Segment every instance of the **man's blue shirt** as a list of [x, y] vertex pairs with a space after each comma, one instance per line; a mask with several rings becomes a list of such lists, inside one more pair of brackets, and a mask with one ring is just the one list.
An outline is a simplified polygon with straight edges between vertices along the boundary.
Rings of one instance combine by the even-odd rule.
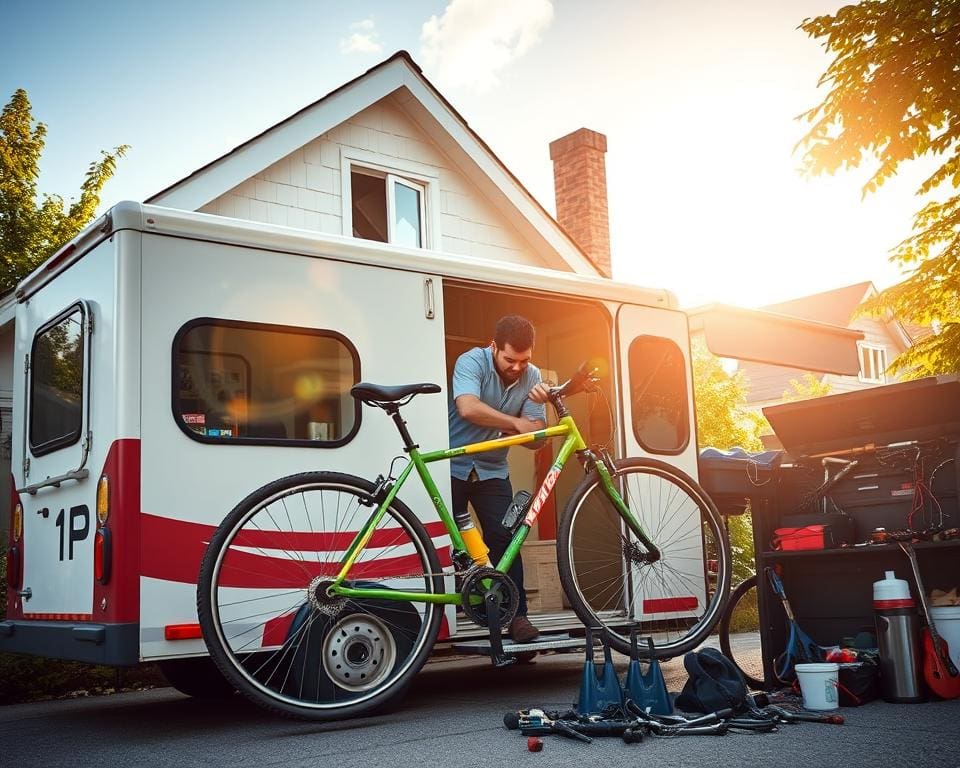
[[[501, 437], [500, 431], [496, 428], [477, 425], [462, 418], [456, 407], [456, 398], [462, 395], [474, 395], [487, 405], [505, 414], [546, 421], [545, 405], [532, 402], [527, 397], [530, 390], [541, 381], [541, 373], [535, 365], [528, 365], [515, 384], [505, 386], [496, 370], [491, 347], [476, 347], [462, 354], [455, 364], [449, 398], [449, 444], [451, 448]], [[461, 480], [467, 480], [471, 470], [475, 468], [480, 480], [508, 477], [507, 448], [475, 454], [458, 456], [451, 460], [451, 476]]]

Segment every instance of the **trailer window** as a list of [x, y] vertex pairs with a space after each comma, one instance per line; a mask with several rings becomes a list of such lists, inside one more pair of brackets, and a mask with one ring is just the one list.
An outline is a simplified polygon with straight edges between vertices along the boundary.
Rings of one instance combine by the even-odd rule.
[[173, 412], [179, 427], [192, 438], [205, 442], [253, 444], [276, 443], [323, 447], [341, 446], [352, 438], [359, 426], [360, 405], [348, 394], [351, 387], [359, 381], [359, 360], [355, 349], [344, 336], [331, 331], [203, 318], [189, 322], [179, 330], [174, 342]]
[[82, 307], [74, 306], [65, 314], [39, 330], [35, 338], [31, 352], [30, 403], [30, 445], [34, 455], [41, 455], [78, 441], [82, 430], [83, 413], [84, 351], [84, 313]]
[[661, 337], [639, 336], [631, 344], [628, 357], [631, 386], [631, 409], [634, 432], [639, 444], [649, 452], [673, 454], [683, 450], [689, 439], [688, 410], [685, 363], [683, 353], [673, 341]]

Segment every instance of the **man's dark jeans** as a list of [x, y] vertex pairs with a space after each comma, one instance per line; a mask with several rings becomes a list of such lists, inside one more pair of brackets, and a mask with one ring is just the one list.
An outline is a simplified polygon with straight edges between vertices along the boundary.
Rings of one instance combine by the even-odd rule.
[[[454, 514], [458, 516], [466, 512], [468, 502], [472, 505], [480, 524], [485, 542], [490, 548], [490, 559], [495, 564], [500, 560], [512, 538], [512, 534], [502, 524], [503, 517], [513, 498], [512, 487], [509, 478], [468, 481], [451, 478], [452, 486], [452, 504]], [[527, 602], [523, 582], [523, 570], [521, 558], [519, 554], [507, 574], [519, 589], [519, 604], [517, 616], [527, 616]]]

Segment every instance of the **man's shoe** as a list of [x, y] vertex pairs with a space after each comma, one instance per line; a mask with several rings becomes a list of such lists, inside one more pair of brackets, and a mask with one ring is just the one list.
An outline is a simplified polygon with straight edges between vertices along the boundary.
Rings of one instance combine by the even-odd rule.
[[512, 621], [509, 628], [509, 634], [514, 643], [528, 643], [534, 641], [539, 636], [540, 632], [529, 620], [526, 616], [517, 616]]

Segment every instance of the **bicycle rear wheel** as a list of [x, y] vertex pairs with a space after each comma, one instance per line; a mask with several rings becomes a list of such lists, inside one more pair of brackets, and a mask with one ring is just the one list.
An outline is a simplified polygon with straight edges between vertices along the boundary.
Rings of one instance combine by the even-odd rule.
[[614, 481], [626, 505], [661, 552], [660, 559], [651, 563], [644, 560], [645, 549], [622, 521], [595, 472], [588, 475], [576, 489], [565, 507], [558, 534], [558, 561], [561, 581], [572, 608], [585, 625], [605, 628], [611, 645], [623, 653], [630, 653], [630, 629], [635, 627], [641, 637], [652, 637], [656, 658], [671, 658], [699, 646], [719, 620], [729, 589], [731, 566], [729, 546], [719, 513], [711, 500], [693, 479], [665, 463], [651, 460], [627, 459], [616, 462]]
[[[282, 478], [250, 494], [225, 519], [212, 538], [201, 565], [197, 603], [200, 622], [211, 657], [229, 681], [244, 695], [273, 712], [305, 719], [324, 720], [355, 716], [383, 706], [402, 694], [429, 655], [439, 629], [441, 606], [384, 599], [346, 599], [327, 596], [325, 586], [340, 570], [345, 551], [374, 510], [370, 498], [374, 485], [360, 478], [337, 473], [313, 472]], [[441, 568], [435, 547], [423, 525], [405, 505], [394, 500], [348, 573], [348, 585], [418, 592], [443, 593]]]
[[766, 686], [760, 639], [760, 623], [758, 607], [757, 576], [753, 575], [739, 584], [732, 592], [719, 624], [719, 641], [721, 650], [740, 670], [749, 686], [759, 690]]

